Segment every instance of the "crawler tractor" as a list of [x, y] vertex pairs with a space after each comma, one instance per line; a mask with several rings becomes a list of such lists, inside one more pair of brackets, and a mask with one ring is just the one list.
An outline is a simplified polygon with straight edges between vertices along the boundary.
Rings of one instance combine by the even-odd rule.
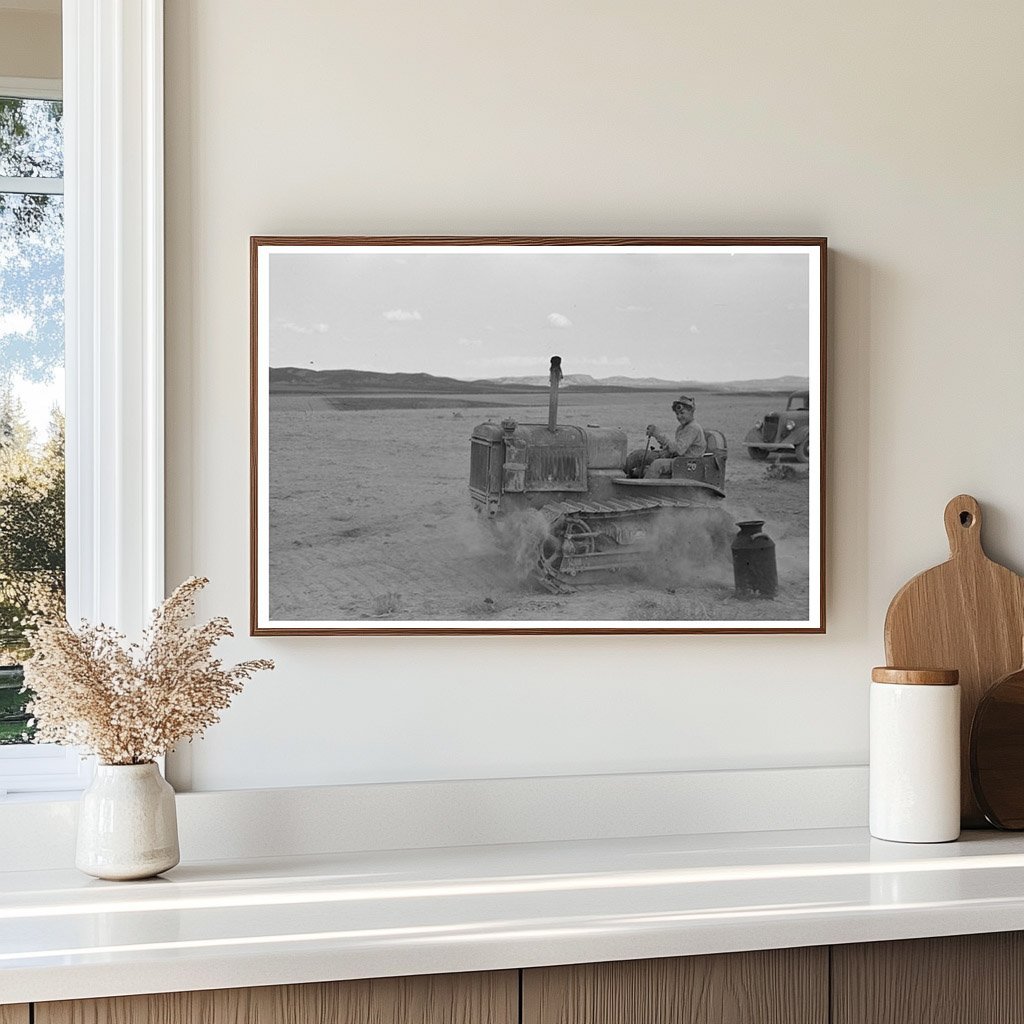
[[671, 461], [671, 476], [644, 478], [645, 467], [657, 453], [635, 452], [627, 458], [627, 437], [623, 430], [557, 423], [560, 357], [551, 360], [549, 415], [547, 424], [521, 423], [513, 419], [479, 424], [472, 431], [469, 490], [476, 509], [490, 518], [508, 518], [535, 510], [542, 517], [535, 558], [530, 570], [531, 577], [554, 594], [574, 591], [573, 583], [597, 573], [644, 566], [657, 557], [655, 521], [667, 516], [706, 531], [708, 508], [718, 505], [725, 494], [726, 441], [720, 431], [706, 431], [707, 451], [699, 457], [677, 457]]

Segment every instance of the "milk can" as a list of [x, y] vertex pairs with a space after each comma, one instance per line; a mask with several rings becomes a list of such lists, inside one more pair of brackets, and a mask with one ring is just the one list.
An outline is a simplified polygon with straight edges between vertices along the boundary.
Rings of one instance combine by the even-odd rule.
[[737, 523], [740, 533], [733, 539], [732, 550], [736, 596], [741, 598], [762, 597], [773, 598], [777, 595], [778, 583], [775, 544], [763, 531], [764, 521], [746, 521]]

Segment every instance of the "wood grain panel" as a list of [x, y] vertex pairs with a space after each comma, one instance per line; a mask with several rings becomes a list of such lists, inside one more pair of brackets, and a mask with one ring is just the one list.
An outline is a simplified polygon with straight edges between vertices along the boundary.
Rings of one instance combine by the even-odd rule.
[[828, 948], [809, 949], [777, 950], [532, 969], [523, 972], [523, 1024], [826, 1024], [828, 1017]]
[[27, 1004], [12, 1005], [0, 1006], [0, 1024], [28, 1024], [30, 1019], [29, 1008]]
[[1000, 933], [838, 946], [832, 947], [832, 1024], [1005, 1024], [1024, 1020], [1024, 933]]
[[895, 594], [886, 613], [884, 633], [887, 664], [899, 668], [957, 668], [961, 690], [961, 816], [964, 829], [988, 826], [972, 791], [969, 757], [971, 727], [978, 704], [990, 686], [1003, 677], [1021, 667], [1022, 624], [1024, 620], [1024, 578], [988, 558], [982, 545], [982, 510], [971, 495], [957, 495], [947, 504], [943, 516], [950, 549], [950, 560], [916, 575]]
[[35, 1024], [518, 1024], [518, 971], [459, 974], [165, 994], [36, 1004]]

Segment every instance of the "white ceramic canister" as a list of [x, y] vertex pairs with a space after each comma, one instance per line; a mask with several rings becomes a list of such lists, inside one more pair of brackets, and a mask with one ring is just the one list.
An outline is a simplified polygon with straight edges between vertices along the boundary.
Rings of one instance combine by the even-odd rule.
[[870, 832], [875, 838], [906, 843], [948, 842], [958, 838], [960, 831], [960, 689], [957, 670], [874, 668], [872, 674], [870, 705]]

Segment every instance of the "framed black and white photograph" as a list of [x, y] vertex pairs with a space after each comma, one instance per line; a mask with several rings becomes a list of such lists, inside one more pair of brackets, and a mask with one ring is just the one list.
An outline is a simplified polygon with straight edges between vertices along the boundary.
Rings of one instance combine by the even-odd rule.
[[253, 634], [824, 632], [825, 242], [822, 238], [256, 237], [251, 239], [251, 629]]

